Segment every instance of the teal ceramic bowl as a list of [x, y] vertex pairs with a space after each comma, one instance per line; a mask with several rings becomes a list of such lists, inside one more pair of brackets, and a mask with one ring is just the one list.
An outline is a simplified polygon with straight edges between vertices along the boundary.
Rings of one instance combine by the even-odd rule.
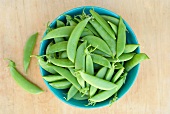
[[[51, 92], [59, 99], [67, 104], [68, 104], [75, 107], [82, 108], [90, 109], [93, 108], [99, 108], [104, 107], [109, 105], [109, 101], [113, 98], [110, 98], [102, 102], [98, 103], [97, 102], [95, 106], [84, 106], [89, 103], [88, 102], [87, 100], [80, 101], [72, 99], [68, 101], [65, 100], [66, 95], [65, 93], [69, 90], [61, 90], [52, 88], [48, 83], [44, 80], [45, 83]], [[86, 13], [89, 14], [89, 10], [92, 9], [93, 9], [100, 14], [105, 15], [109, 15], [114, 17], [119, 18], [119, 17], [120, 16], [115, 13], [106, 9], [94, 6], [85, 6], [81, 7], [78, 7], [65, 12], [64, 13], [57, 17], [57, 19], [61, 20], [65, 22], [66, 20], [64, 15], [63, 17], [63, 14], [67, 14], [72, 16], [76, 15], [81, 14], [84, 8]], [[119, 99], [127, 93], [130, 88], [131, 88], [135, 81], [137, 77], [139, 69], [139, 64], [136, 66], [129, 72], [125, 83], [119, 91], [118, 94], [118, 99]], [[127, 28], [128, 32], [126, 33], [127, 37], [127, 43], [138, 44], [137, 38], [136, 37], [133, 31], [130, 26], [129, 26], [125, 20], [124, 21], [124, 22]], [[48, 44], [49, 44], [50, 40], [46, 40], [41, 43], [39, 55], [44, 55]], [[49, 73], [45, 71], [45, 70], [40, 67], [40, 69], [42, 76], [48, 75]], [[56, 23], [56, 18], [50, 25], [51, 28], [55, 27]], [[138, 48], [135, 50], [137, 54], [138, 53], [140, 52], [140, 49]], [[45, 37], [46, 33], [46, 31], [44, 34]]]

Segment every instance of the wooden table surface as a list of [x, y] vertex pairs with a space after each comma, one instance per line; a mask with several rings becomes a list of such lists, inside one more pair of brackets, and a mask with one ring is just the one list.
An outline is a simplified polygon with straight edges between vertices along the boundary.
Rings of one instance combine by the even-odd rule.
[[[164, 114], [170, 114], [170, 88], [170, 49], [170, 1], [168, 0], [80, 0], [9, 0], [0, 0], [0, 66], [0, 114], [85, 114], [89, 113], [98, 114]], [[8, 62], [3, 59], [5, 58], [9, 58], [15, 61], [18, 69], [23, 73], [23, 50], [25, 43], [30, 35], [38, 31], [39, 33], [38, 41], [33, 53], [36, 54], [39, 52], [40, 41], [48, 21], [51, 21], [64, 11], [80, 6], [87, 6], [85, 5], [99, 6], [110, 10], [122, 16], [127, 21], [134, 31], [141, 46], [141, 52], [147, 53], [151, 59], [142, 63], [138, 77], [135, 83], [129, 92], [117, 102], [110, 107], [104, 107], [106, 108], [88, 110], [72, 107], [62, 102], [53, 95], [47, 88], [42, 80], [36, 60], [32, 59], [27, 75], [24, 74], [27, 78], [38, 85], [46, 91], [43, 94], [37, 95], [32, 95], [26, 92], [16, 84], [9, 73], [9, 69], [7, 66]]]

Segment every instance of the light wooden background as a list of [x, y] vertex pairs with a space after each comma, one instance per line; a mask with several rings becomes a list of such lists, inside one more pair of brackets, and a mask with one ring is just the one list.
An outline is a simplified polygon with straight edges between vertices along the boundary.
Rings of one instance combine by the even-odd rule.
[[[170, 114], [170, 64], [170, 0], [0, 0], [0, 114], [85, 114], [89, 113], [98, 114], [165, 114]], [[142, 63], [138, 77], [135, 83], [129, 92], [120, 100], [111, 106], [99, 109], [88, 110], [72, 107], [58, 100], [47, 88], [42, 80], [36, 60], [32, 58], [30, 69], [29, 67], [27, 78], [42, 87], [46, 92], [39, 95], [31, 95], [21, 89], [14, 81], [9, 73], [9, 69], [7, 67], [7, 62], [2, 59], [9, 58], [15, 61], [19, 70], [23, 73], [23, 64], [22, 60], [23, 56], [23, 48], [28, 37], [32, 34], [38, 31], [40, 34], [34, 52], [36, 55], [39, 51], [40, 41], [43, 33], [46, 27], [46, 23], [53, 20], [57, 16], [63, 12], [78, 6], [84, 6], [87, 5], [91, 5], [103, 7], [113, 11], [122, 16], [131, 26], [136, 34], [141, 47], [141, 51], [147, 53], [151, 59]]]

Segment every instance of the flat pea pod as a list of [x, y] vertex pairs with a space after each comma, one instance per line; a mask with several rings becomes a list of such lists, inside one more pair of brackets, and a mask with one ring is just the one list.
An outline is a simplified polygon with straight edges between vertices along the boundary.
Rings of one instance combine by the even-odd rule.
[[90, 10], [90, 12], [92, 15], [101, 25], [109, 34], [112, 38], [116, 39], [115, 36], [114, 32], [113, 31], [109, 25], [98, 13], [93, 10]]
[[124, 53], [128, 53], [132, 52], [136, 49], [137, 49], [138, 46], [139, 48], [139, 44], [126, 44], [125, 47]]
[[116, 82], [120, 76], [121, 76], [124, 71], [124, 67], [120, 69], [119, 69], [117, 73], [116, 73], [112, 79], [112, 82]]
[[68, 59], [58, 59], [49, 57], [49, 61], [53, 64], [57, 66], [64, 67], [74, 67], [74, 63], [73, 63]]
[[[94, 68], [92, 58], [90, 54], [87, 54], [86, 57], [86, 73], [93, 75], [94, 75]], [[87, 82], [86, 85], [88, 88], [90, 86]]]
[[58, 89], [66, 89], [70, 88], [72, 84], [68, 81], [66, 80], [61, 80], [63, 81], [58, 81], [49, 83], [49, 86], [50, 84], [53, 88]]
[[96, 54], [91, 54], [91, 55], [93, 62], [106, 67], [111, 68], [110, 62], [104, 57]]
[[75, 97], [75, 94], [79, 91], [72, 85], [68, 92], [67, 97], [67, 101], [70, 100], [74, 95]]
[[118, 29], [116, 25], [109, 21], [108, 22], [110, 25], [116, 36], [117, 36], [117, 31], [118, 33], [117, 29]]
[[126, 41], [126, 27], [124, 23], [123, 22], [122, 18], [120, 16], [120, 20], [118, 28], [117, 44], [116, 51], [117, 52], [116, 57], [117, 58], [124, 52]]
[[78, 100], [85, 100], [89, 98], [89, 96], [81, 94], [82, 93], [78, 92], [74, 95], [76, 96], [73, 96], [73, 99]]
[[49, 48], [49, 54], [52, 53], [64, 51], [66, 51], [68, 42], [66, 41], [61, 41], [63, 42], [59, 42], [53, 45]]
[[38, 33], [34, 33], [36, 34], [31, 35], [27, 41], [26, 44], [24, 48], [24, 56], [23, 58], [24, 68], [25, 71], [26, 73], [29, 66], [31, 58], [30, 57], [32, 54], [35, 44], [37, 39]]
[[119, 19], [112, 16], [105, 15], [101, 15], [102, 19], [103, 17], [105, 21], [109, 21], [116, 25], [117, 27], [119, 24]]
[[79, 72], [84, 80], [91, 85], [97, 88], [104, 90], [110, 90], [117, 87], [116, 84], [113, 83], [102, 79], [94, 76], [81, 71]]
[[104, 52], [97, 49], [92, 52], [92, 53], [100, 55], [106, 57], [111, 57], [111, 56], [105, 53]]
[[123, 53], [123, 54], [118, 57], [119, 58], [113, 58], [115, 59], [111, 58], [106, 58], [111, 62], [122, 62], [127, 61], [133, 58], [133, 56], [137, 53]]
[[48, 82], [52, 82], [61, 80], [65, 79], [63, 76], [59, 75], [49, 75], [41, 77]]
[[72, 32], [69, 38], [67, 48], [67, 53], [69, 60], [70, 60], [74, 63], [76, 55], [76, 51], [78, 42], [81, 35], [86, 25], [90, 19], [91, 18], [88, 18], [84, 20], [77, 24], [73, 31]]
[[57, 28], [65, 26], [64, 22], [61, 21], [57, 19], [56, 21], [57, 27]]
[[73, 76], [70, 72], [71, 71], [67, 71], [69, 70], [56, 66], [52, 65], [48, 65], [55, 70], [57, 72], [64, 77], [71, 83], [79, 90], [80, 90], [81, 86], [80, 85], [77, 81], [76, 77]]
[[109, 98], [113, 95], [121, 88], [125, 81], [125, 77], [122, 77], [121, 79], [116, 82], [117, 87], [113, 89], [109, 90], [103, 91], [97, 94], [89, 99], [90, 102], [101, 102]]
[[135, 66], [144, 60], [149, 59], [149, 58], [146, 54], [142, 53], [140, 53], [135, 55], [134, 54], [133, 58], [125, 63], [125, 67], [126, 71], [129, 71]]
[[105, 79], [105, 80], [110, 81], [112, 79], [115, 69], [115, 65], [114, 64], [116, 63], [112, 63], [112, 65], [110, 69], [109, 68], [106, 74]]
[[115, 39], [112, 38], [108, 33], [100, 24], [101, 23], [99, 23], [95, 20], [91, 20], [90, 22], [92, 25], [100, 35], [102, 38], [107, 44], [112, 52], [113, 57], [116, 53], [116, 43]]
[[105, 40], [104, 42], [101, 38], [95, 36], [89, 35], [90, 36], [86, 36], [81, 39], [85, 41], [86, 41], [94, 47], [102, 51], [111, 56], [112, 56], [112, 53], [110, 49], [106, 43], [105, 44]]
[[[96, 77], [103, 79], [106, 74], [107, 71], [107, 67], [103, 67], [97, 72]], [[95, 96], [96, 91], [97, 93], [97, 88], [96, 88], [93, 86], [91, 86], [90, 89], [90, 96], [91, 98], [94, 94]]]
[[21, 87], [28, 92], [32, 94], [38, 94], [43, 92], [44, 91], [37, 86], [32, 83], [26, 79], [23, 77], [25, 76], [23, 76], [17, 71], [16, 67], [15, 62], [14, 62], [11, 60], [9, 60], [9, 65], [8, 65], [10, 69], [10, 72], [13, 78], [20, 87]]
[[123, 68], [122, 64], [121, 64], [117, 62], [116, 64], [115, 62], [115, 69], [119, 69]]
[[43, 41], [44, 40], [56, 38], [66, 37], [70, 36], [70, 35], [75, 27], [76, 26], [63, 26], [65, 27], [61, 27], [53, 30], [48, 33], [47, 34], [47, 35], [43, 37]]
[[67, 53], [66, 51], [65, 51], [61, 53], [60, 58], [64, 59], [67, 58], [68, 58]]

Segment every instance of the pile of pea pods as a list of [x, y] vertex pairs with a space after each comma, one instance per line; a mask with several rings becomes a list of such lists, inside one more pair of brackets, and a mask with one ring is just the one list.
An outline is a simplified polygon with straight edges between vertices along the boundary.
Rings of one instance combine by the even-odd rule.
[[142, 53], [137, 54], [135, 51], [139, 45], [137, 44], [126, 44], [126, 34], [127, 30], [122, 18], [120, 17], [119, 19], [111, 16], [104, 15], [100, 15], [96, 12], [94, 10], [90, 10], [90, 14], [86, 15], [84, 11], [79, 15], [73, 17], [69, 15], [65, 15], [66, 19], [66, 23], [59, 20], [56, 21], [56, 27], [51, 29], [48, 25], [47, 33], [42, 40], [50, 40], [50, 42], [46, 49], [46, 55], [40, 56], [36, 56], [41, 67], [45, 70], [51, 74], [43, 77], [43, 79], [47, 81], [53, 88], [60, 89], [67, 89], [68, 91], [66, 100], [74, 99], [79, 100], [86, 100], [90, 101], [88, 105], [93, 105], [98, 102], [101, 102], [113, 96], [113, 102], [117, 100], [117, 93], [125, 82], [127, 74], [131, 69], [142, 61], [149, 58], [146, 54]]

